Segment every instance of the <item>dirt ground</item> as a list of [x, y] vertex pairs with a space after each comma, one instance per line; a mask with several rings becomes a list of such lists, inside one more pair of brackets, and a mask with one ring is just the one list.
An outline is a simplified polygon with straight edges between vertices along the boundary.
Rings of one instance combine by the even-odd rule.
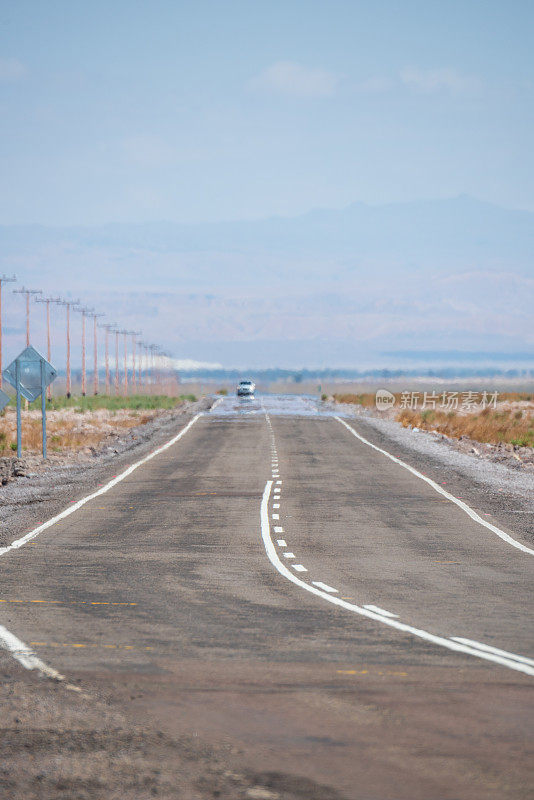
[[[520, 469], [526, 473], [534, 473], [534, 448], [506, 442], [492, 443], [473, 438], [467, 435], [451, 436], [441, 430], [439, 424], [431, 420], [425, 421], [421, 413], [400, 409], [397, 405], [380, 412], [372, 405], [363, 405], [338, 401], [332, 396], [327, 399], [327, 405], [343, 410], [349, 408], [355, 415], [393, 422], [416, 433], [423, 432], [447, 447], [461, 453], [470, 454], [482, 460], [502, 464], [513, 469]], [[494, 410], [508, 415], [521, 414], [529, 427], [534, 427], [534, 402], [523, 400], [498, 402]], [[459, 408], [457, 414], [460, 419], [467, 419], [479, 412], [475, 409], [470, 411]]]
[[[139, 427], [156, 418], [165, 415], [167, 411], [152, 409], [144, 410], [120, 409], [116, 410], [100, 409], [82, 412], [74, 407], [58, 410], [48, 410], [47, 415], [47, 437], [49, 462], [53, 464], [62, 464], [89, 457], [107, 447], [111, 447], [122, 436], [133, 428]], [[32, 465], [40, 462], [42, 443], [41, 412], [37, 410], [24, 411], [22, 427], [23, 457], [32, 459]], [[8, 408], [0, 421], [0, 439], [4, 446], [2, 455], [6, 456], [13, 452], [11, 444], [16, 442], [16, 409]]]

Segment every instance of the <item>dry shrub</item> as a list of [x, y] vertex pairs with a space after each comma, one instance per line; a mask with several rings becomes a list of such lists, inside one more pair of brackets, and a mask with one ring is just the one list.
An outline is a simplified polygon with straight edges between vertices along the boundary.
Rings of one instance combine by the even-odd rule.
[[534, 447], [534, 417], [532, 409], [519, 410], [512, 408], [499, 409], [487, 408], [479, 412], [464, 414], [435, 410], [425, 410], [421, 411], [405, 409], [400, 411], [396, 418], [405, 427], [416, 427], [427, 430], [434, 430], [454, 438], [465, 436], [477, 441], [494, 444], [505, 443], [529, 447]]
[[339, 403], [361, 405], [365, 407], [370, 407], [375, 405], [375, 393], [352, 394], [352, 393], [333, 394], [333, 396], [335, 401]]
[[[340, 403], [361, 405], [367, 407], [373, 407], [375, 404], [376, 393], [363, 393], [359, 394], [353, 393], [338, 393], [333, 395], [336, 402]], [[518, 392], [499, 392], [497, 398], [499, 404], [506, 402], [513, 402], [530, 403], [534, 401], [534, 396], [532, 393]], [[395, 405], [400, 406], [404, 392], [393, 392], [395, 399]], [[419, 388], [415, 390], [419, 398], [420, 403], [424, 393], [424, 389]], [[441, 397], [442, 390], [436, 393]], [[493, 394], [489, 390], [488, 395]], [[481, 395], [482, 391], [477, 393]], [[325, 394], [324, 398], [328, 397]]]
[[[158, 412], [154, 410], [145, 411], [140, 415], [138, 411], [125, 409], [117, 411], [101, 409], [92, 412], [86, 410], [82, 415], [75, 409], [65, 409], [61, 411], [50, 411], [47, 415], [47, 441], [49, 449], [53, 452], [82, 450], [86, 448], [98, 448], [107, 439], [151, 420]], [[22, 414], [22, 442], [24, 450], [37, 453], [41, 450], [42, 444], [41, 421], [40, 414], [33, 410]], [[0, 418], [0, 455], [12, 454], [12, 447], [16, 441], [16, 415], [13, 409], [7, 409], [5, 414]]]

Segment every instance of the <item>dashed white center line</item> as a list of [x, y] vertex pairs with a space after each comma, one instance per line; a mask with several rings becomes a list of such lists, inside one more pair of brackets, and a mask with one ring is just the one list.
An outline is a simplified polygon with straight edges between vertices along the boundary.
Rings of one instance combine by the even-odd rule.
[[375, 605], [371, 604], [367, 604], [362, 607], [366, 609], [390, 618], [398, 618], [398, 615], [383, 609]]
[[277, 533], [282, 533], [284, 532], [284, 528], [281, 526], [275, 526], [274, 528], [274, 532]]
[[278, 503], [273, 503], [273, 507], [274, 509], [278, 509], [280, 508], [280, 504]]
[[282, 547], [286, 547], [287, 545], [286, 541], [283, 539], [278, 539], [277, 542], [278, 546]]
[[[353, 598], [338, 598], [333, 596], [338, 591], [320, 582], [307, 583], [294, 575], [281, 561], [270, 537], [268, 510], [269, 496], [272, 484], [268, 482], [263, 493], [260, 513], [262, 538], [268, 558], [279, 573], [307, 591], [315, 594], [332, 603], [362, 616], [367, 617], [402, 632], [410, 634], [418, 638], [453, 651], [463, 653], [493, 662], [534, 677], [534, 659], [512, 653], [472, 640], [459, 637], [452, 637], [448, 639], [402, 622], [393, 613], [372, 604], [361, 607], [347, 601]], [[289, 564], [295, 572], [302, 573], [309, 571], [301, 564]], [[283, 553], [285, 558], [290, 559], [295, 557], [293, 553]]]
[[279, 520], [279, 514], [272, 513], [274, 514], [272, 514], [272, 519], [277, 520]]

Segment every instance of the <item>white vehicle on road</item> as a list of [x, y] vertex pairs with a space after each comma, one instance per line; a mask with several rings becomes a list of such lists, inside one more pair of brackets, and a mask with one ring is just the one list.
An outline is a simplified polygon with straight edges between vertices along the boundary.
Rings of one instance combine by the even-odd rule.
[[253, 381], [249, 380], [243, 380], [238, 383], [236, 390], [237, 397], [253, 397], [255, 390], [255, 385]]

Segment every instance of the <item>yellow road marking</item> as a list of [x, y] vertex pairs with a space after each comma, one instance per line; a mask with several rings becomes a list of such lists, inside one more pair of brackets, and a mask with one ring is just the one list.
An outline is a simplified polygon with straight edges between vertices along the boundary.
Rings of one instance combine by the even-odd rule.
[[399, 676], [406, 676], [409, 674], [407, 672], [395, 671], [372, 671], [365, 669], [363, 670], [336, 670], [337, 674], [352, 675], [364, 675], [369, 674], [376, 675]]
[[133, 650], [135, 649], [145, 651], [151, 651], [155, 648], [149, 646], [141, 647], [137, 647], [129, 645], [109, 644], [85, 643], [70, 643], [48, 642], [30, 642], [30, 646], [53, 647], [57, 647], [88, 648], [107, 648], [127, 650]]

